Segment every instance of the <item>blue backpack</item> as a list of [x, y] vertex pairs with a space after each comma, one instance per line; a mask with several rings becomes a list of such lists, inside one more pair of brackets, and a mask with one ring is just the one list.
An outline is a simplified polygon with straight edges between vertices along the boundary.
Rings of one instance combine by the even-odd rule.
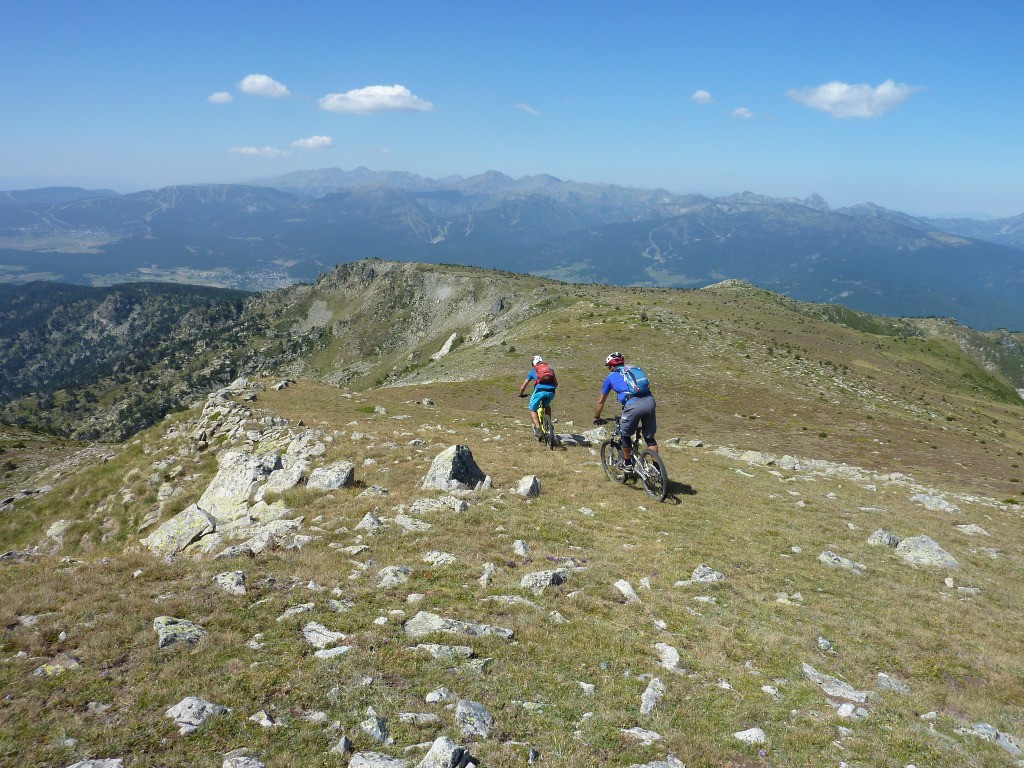
[[650, 383], [648, 376], [639, 366], [631, 365], [624, 365], [622, 371], [623, 377], [629, 389], [627, 400], [633, 397], [651, 395]]

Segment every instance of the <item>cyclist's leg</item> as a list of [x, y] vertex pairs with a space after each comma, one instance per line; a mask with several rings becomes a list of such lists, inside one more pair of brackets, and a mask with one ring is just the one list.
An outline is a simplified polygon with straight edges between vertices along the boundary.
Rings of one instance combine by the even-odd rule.
[[538, 392], [535, 388], [529, 400], [529, 409], [531, 418], [535, 432], [535, 435], [540, 433], [540, 423], [537, 411], [542, 400], [543, 392]]
[[643, 399], [648, 402], [643, 403], [643, 413], [640, 421], [642, 434], [646, 443], [648, 448], [653, 451], [658, 452], [658, 445], [655, 437], [657, 429], [656, 416], [656, 404], [653, 395]]
[[555, 395], [555, 391], [550, 392], [550, 397], [545, 397], [545, 405], [552, 422], [554, 424], [554, 419], [552, 406]]
[[632, 438], [636, 430], [640, 413], [636, 407], [636, 399], [634, 398], [627, 401], [623, 408], [623, 411], [619, 426], [619, 430], [621, 435], [624, 460], [628, 463], [632, 460], [632, 453], [633, 449]]

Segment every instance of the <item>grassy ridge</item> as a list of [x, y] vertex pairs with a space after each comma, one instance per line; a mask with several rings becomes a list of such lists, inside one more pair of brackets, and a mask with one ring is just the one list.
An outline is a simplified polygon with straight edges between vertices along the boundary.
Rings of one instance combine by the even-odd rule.
[[[324, 495], [299, 487], [283, 496], [317, 538], [299, 552], [269, 552], [253, 560], [160, 562], [137, 551], [138, 531], [168, 474], [181, 465], [164, 519], [197, 499], [216, 469], [212, 451], [190, 454], [173, 431], [197, 413], [180, 413], [122, 445], [112, 460], [54, 479], [54, 490], [0, 515], [0, 537], [10, 549], [29, 547], [59, 518], [73, 521], [59, 556], [0, 569], [0, 685], [17, 693], [0, 707], [0, 762], [63, 766], [85, 757], [127, 757], [134, 766], [219, 765], [221, 754], [244, 745], [271, 766], [345, 765], [327, 751], [339, 734], [302, 717], [321, 710], [362, 748], [400, 754], [403, 747], [456, 731], [450, 710], [423, 702], [426, 693], [442, 685], [486, 705], [498, 720], [493, 737], [473, 745], [486, 766], [523, 766], [531, 742], [550, 766], [631, 765], [674, 754], [690, 766], [909, 765], [1012, 766], [1005, 751], [956, 729], [980, 721], [1022, 737], [1024, 640], [1013, 629], [1021, 608], [1024, 412], [1002, 383], [957, 345], [933, 336], [865, 333], [736, 285], [691, 292], [509, 283], [481, 286], [472, 270], [463, 273], [491, 320], [491, 334], [430, 362], [450, 331], [468, 337], [479, 316], [469, 311], [446, 316], [445, 331], [422, 336], [396, 323], [365, 324], [362, 342], [405, 337], [364, 376], [384, 378], [386, 387], [351, 389], [303, 378], [286, 390], [261, 392], [255, 406], [334, 435], [323, 461], [352, 460], [359, 486]], [[524, 402], [514, 397], [530, 356], [539, 352], [554, 363], [561, 382], [554, 409], [562, 433], [589, 428], [607, 354], [615, 347], [643, 365], [654, 381], [663, 454], [674, 482], [668, 503], [658, 506], [636, 487], [613, 485], [586, 449], [547, 452], [529, 434]], [[389, 518], [427, 493], [417, 487], [433, 456], [449, 444], [466, 444], [495, 485], [462, 513], [425, 515], [432, 529], [412, 535], [393, 523], [374, 536], [354, 530], [367, 511]], [[401, 623], [420, 609], [515, 630], [517, 643], [436, 636], [433, 642], [467, 644], [492, 663], [480, 678], [411, 651]], [[884, 693], [864, 721], [842, 721], [800, 670], [803, 662], [867, 690], [883, 671], [910, 685], [909, 695]], [[866, 539], [879, 527], [905, 537], [927, 533], [958, 559], [956, 573], [909, 567]], [[182, 738], [162, 712], [189, 694], [235, 709]], [[200, 622], [211, 634], [195, 648], [158, 650], [150, 623], [161, 614]], [[354, 650], [328, 665], [315, 659], [299, 630], [310, 618], [345, 633]], [[714, 445], [861, 467], [864, 475], [751, 464]], [[569, 562], [584, 567], [537, 598], [518, 587], [523, 574]], [[346, 335], [331, 331], [311, 371], [351, 370]], [[935, 512], [910, 499], [918, 486], [891, 480], [899, 472], [955, 501], [964, 513]], [[357, 727], [370, 705], [390, 720], [395, 746], [376, 746]], [[33, 668], [60, 651], [75, 652], [84, 666], [52, 679], [32, 676]], [[236, 567], [246, 571], [250, 594], [231, 597], [212, 584], [213, 575]], [[378, 569], [403, 564], [413, 569], [409, 584], [383, 591], [374, 586]], [[651, 715], [640, 715], [640, 698], [652, 674], [664, 680], [667, 696]], [[307, 287], [280, 319], [301, 327], [319, 295]], [[726, 574], [718, 586], [676, 587], [702, 562]], [[370, 289], [350, 296], [349, 316], [386, 311]], [[826, 548], [867, 566], [859, 577], [817, 561]], [[508, 492], [527, 473], [541, 477], [542, 495], [529, 501]], [[754, 725], [769, 735], [763, 755], [730, 736]], [[680, 650], [682, 672], [662, 669], [654, 645], [660, 641]], [[620, 731], [637, 725], [659, 732], [663, 741], [643, 748]], [[434, 727], [400, 723], [397, 713], [430, 711], [442, 718]], [[263, 708], [289, 725], [264, 731], [246, 718]], [[412, 301], [430, 277], [415, 276], [388, 301]], [[434, 567], [421, 560], [430, 549], [456, 554], [456, 564]], [[627, 606], [612, 583], [629, 580], [643, 602]], [[336, 586], [353, 608], [333, 614], [325, 604]], [[315, 601], [316, 611], [278, 622], [285, 608]], [[509, 308], [490, 316], [493, 286], [509, 299]], [[389, 488], [387, 498], [356, 498], [371, 483]], [[489, 601], [500, 594], [527, 597], [538, 607]], [[370, 550], [354, 557], [330, 547], [361, 542]], [[488, 561], [499, 567], [490, 587], [477, 582]], [[955, 525], [981, 525], [990, 536], [970, 536]], [[531, 545], [526, 557], [512, 552], [517, 538]], [[262, 651], [245, 645], [262, 632]], [[918, 715], [935, 712], [934, 731]]]

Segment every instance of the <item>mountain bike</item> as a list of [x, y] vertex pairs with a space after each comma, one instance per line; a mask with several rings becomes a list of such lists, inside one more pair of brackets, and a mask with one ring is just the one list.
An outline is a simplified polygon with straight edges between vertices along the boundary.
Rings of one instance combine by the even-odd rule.
[[[620, 427], [621, 416], [615, 416], [616, 430], [610, 438], [602, 442], [600, 449], [602, 465], [607, 476], [615, 482], [623, 484], [633, 475], [640, 479], [646, 492], [658, 501], [664, 501], [667, 495], [669, 479], [665, 465], [658, 452], [646, 448], [642, 451], [638, 450], [641, 433], [639, 424], [633, 439], [633, 469], [631, 473], [625, 468]], [[603, 424], [611, 420], [600, 419]]]
[[[537, 413], [541, 431], [540, 441], [546, 443], [549, 449], [554, 450], [558, 441], [553, 428], [553, 424], [550, 413], [550, 410], [543, 400], [538, 405]], [[524, 398], [530, 396], [522, 392], [519, 397]]]
[[541, 441], [546, 443], [549, 449], [554, 450], [557, 440], [553, 427], [550, 410], [542, 400], [538, 406], [537, 412], [541, 430]]

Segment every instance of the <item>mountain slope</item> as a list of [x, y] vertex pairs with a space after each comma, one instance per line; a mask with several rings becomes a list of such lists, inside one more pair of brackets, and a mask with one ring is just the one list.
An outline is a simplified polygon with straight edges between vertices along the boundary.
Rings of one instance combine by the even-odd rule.
[[[310, 345], [306, 351], [277, 359], [308, 375], [357, 386], [338, 386], [299, 376], [279, 389], [280, 376], [238, 382], [73, 469], [65, 462], [26, 479], [26, 488], [48, 489], [8, 503], [0, 517], [0, 537], [10, 549], [0, 566], [0, 687], [9, 692], [0, 711], [0, 762], [63, 767], [88, 758], [121, 758], [133, 768], [218, 764], [240, 747], [266, 765], [419, 765], [430, 743], [464, 744], [487, 767], [539, 765], [679, 766], [929, 765], [980, 768], [1014, 765], [1021, 738], [1024, 638], [1012, 629], [1021, 611], [1024, 404], [1002, 377], [985, 371], [954, 339], [909, 320], [893, 320], [799, 302], [734, 281], [695, 291], [573, 285], [477, 269], [371, 262], [342, 268], [317, 283], [248, 299], [268, 338]], [[659, 442], [673, 482], [666, 505], [605, 477], [596, 452], [574, 443], [552, 452], [533, 441], [524, 402], [514, 397], [531, 355], [542, 352], [559, 372], [554, 412], [563, 435], [588, 431], [608, 352], [615, 347], [649, 370], [658, 402]], [[423, 487], [434, 458], [452, 445], [465, 445], [493, 484], [472, 493]], [[216, 530], [187, 534], [171, 559], [153, 553], [151, 535], [200, 501], [216, 514]], [[230, 708], [183, 733], [167, 712], [190, 695]], [[957, 561], [943, 566], [906, 562], [907, 544], [925, 535]], [[200, 626], [197, 643], [158, 645], [163, 616]], [[350, 461], [352, 484], [318, 491], [313, 472]], [[539, 478], [539, 496], [517, 493], [522, 477]], [[764, 743], [746, 744], [733, 735], [761, 728]]]
[[[640, 358], [666, 361], [673, 377], [686, 382], [696, 371], [706, 371], [708, 392], [735, 392], [733, 396], [687, 401], [685, 410], [704, 409], [721, 426], [732, 423], [735, 413], [767, 400], [774, 378], [746, 364], [722, 366], [739, 349], [773, 371], [818, 362], [800, 375], [813, 382], [841, 373], [852, 378], [842, 402], [854, 413], [864, 407], [853, 394], [863, 387], [887, 393], [893, 404], [876, 404], [883, 411], [918, 412], [918, 395], [932, 403], [930, 419], [941, 421], [941, 405], [955, 397], [990, 399], [1001, 408], [1021, 403], [1016, 390], [1024, 390], [1024, 337], [1003, 332], [981, 333], [941, 320], [890, 320], [833, 306], [800, 303], [738, 282], [692, 291], [567, 284], [524, 275], [461, 267], [369, 261], [339, 267], [315, 283], [249, 297], [243, 304], [211, 305], [198, 321], [183, 307], [178, 315], [154, 310], [151, 317], [128, 302], [123, 313], [141, 328], [169, 325], [175, 330], [152, 343], [141, 333], [116, 335], [93, 346], [118, 350], [92, 378], [64, 379], [66, 367], [53, 367], [47, 410], [33, 397], [22, 397], [7, 405], [7, 419], [47, 426], [61, 424], [66, 435], [123, 435], [179, 406], [207, 381], [223, 383], [238, 375], [272, 375], [311, 378], [349, 388], [460, 380], [471, 375], [490, 379], [520, 376], [519, 367], [535, 351], [598, 362], [586, 370], [598, 372], [609, 346], [629, 348]], [[18, 331], [37, 352], [40, 388], [55, 362], [76, 357], [74, 341], [96, 335], [94, 318], [57, 326], [47, 313], [31, 332]], [[914, 398], [872, 377], [895, 366], [908, 372], [903, 381], [919, 381]], [[669, 354], [706, 338], [718, 339], [702, 356]], [[81, 318], [102, 316], [107, 302], [82, 302]], [[827, 424], [836, 398], [822, 400], [814, 423]], [[983, 445], [971, 439], [979, 453], [978, 477], [989, 477]], [[819, 408], [818, 397], [796, 389], [788, 395]], [[764, 438], [774, 450], [794, 450], [775, 434]], [[992, 432], [981, 415], [974, 431]], [[72, 346], [52, 344], [57, 336], [68, 339]], [[578, 375], [572, 366], [562, 374], [571, 380]], [[137, 352], [129, 341], [137, 336], [142, 342]], [[756, 431], [761, 425], [755, 419], [744, 428]], [[608, 311], [599, 324], [591, 316]], [[441, 357], [445, 347], [460, 352]], [[459, 360], [469, 360], [466, 374]], [[928, 456], [926, 437], [920, 445]]]

